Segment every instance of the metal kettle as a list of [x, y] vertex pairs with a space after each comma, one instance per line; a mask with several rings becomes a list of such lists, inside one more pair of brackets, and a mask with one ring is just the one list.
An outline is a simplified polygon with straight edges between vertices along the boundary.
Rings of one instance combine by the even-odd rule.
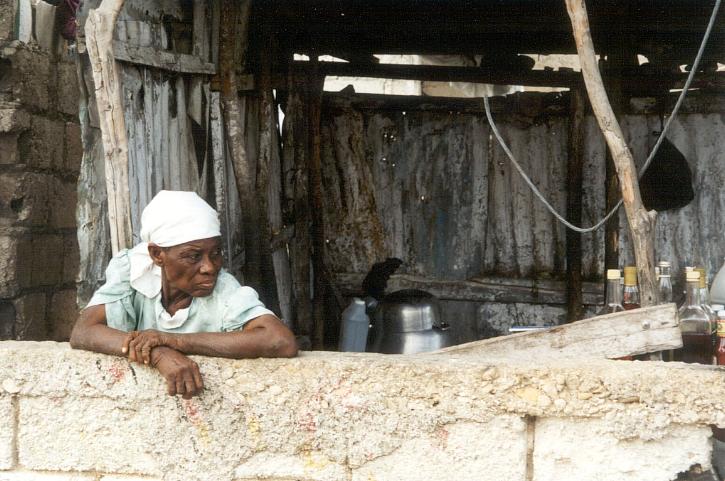
[[440, 307], [437, 298], [431, 294], [421, 290], [409, 289], [397, 291], [387, 295], [373, 307], [371, 317], [373, 321], [372, 342], [369, 351], [390, 354], [410, 354], [433, 351], [452, 345], [448, 330], [448, 325], [441, 321]]

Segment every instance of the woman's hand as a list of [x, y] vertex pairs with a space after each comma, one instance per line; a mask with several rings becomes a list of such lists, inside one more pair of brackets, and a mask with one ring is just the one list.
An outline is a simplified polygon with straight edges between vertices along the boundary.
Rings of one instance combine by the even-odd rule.
[[168, 394], [172, 396], [179, 394], [185, 399], [189, 399], [193, 396], [200, 394], [204, 387], [198, 364], [185, 355], [174, 349], [164, 346], [160, 346], [152, 349], [152, 356], [151, 365], [157, 369], [166, 380], [167, 384]]
[[132, 331], [127, 334], [122, 346], [122, 352], [127, 355], [130, 361], [147, 364], [151, 364], [151, 352], [154, 347], [165, 346], [175, 349], [176, 335], [155, 330], [145, 330], [143, 331]]

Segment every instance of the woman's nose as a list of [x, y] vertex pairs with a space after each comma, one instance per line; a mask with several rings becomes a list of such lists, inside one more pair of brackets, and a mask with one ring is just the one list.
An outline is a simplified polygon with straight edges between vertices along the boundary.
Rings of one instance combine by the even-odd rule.
[[216, 270], [214, 262], [212, 262], [211, 258], [208, 256], [204, 256], [200, 267], [200, 272], [203, 274], [215, 274], [215, 270]]

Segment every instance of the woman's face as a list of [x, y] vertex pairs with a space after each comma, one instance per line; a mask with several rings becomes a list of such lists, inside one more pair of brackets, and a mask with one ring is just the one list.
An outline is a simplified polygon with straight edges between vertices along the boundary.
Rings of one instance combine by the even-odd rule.
[[[214, 288], [218, 274], [222, 266], [223, 260], [221, 248], [221, 241], [219, 237], [192, 241], [172, 247], [163, 248], [153, 245], [149, 246], [150, 253], [156, 264], [162, 268], [166, 282], [173, 288], [180, 290], [194, 297], [202, 297], [210, 295]], [[152, 248], [157, 252], [151, 252]]]

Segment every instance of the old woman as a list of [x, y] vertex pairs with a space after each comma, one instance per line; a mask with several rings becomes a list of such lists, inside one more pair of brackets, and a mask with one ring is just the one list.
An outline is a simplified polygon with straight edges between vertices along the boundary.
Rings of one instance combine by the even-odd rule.
[[193, 192], [160, 191], [142, 212], [141, 243], [129, 250], [122, 250], [112, 258], [106, 271], [106, 283], [96, 291], [75, 325], [71, 337], [71, 347], [120, 356], [155, 367], [167, 381], [169, 395], [181, 395], [188, 398], [201, 392], [203, 384], [198, 365], [186, 355], [201, 355], [234, 358], [273, 357], [291, 357], [296, 355], [297, 349], [293, 334], [270, 310], [266, 309], [252, 288], [241, 286], [234, 277], [222, 269], [222, 254], [219, 223], [216, 211]]

